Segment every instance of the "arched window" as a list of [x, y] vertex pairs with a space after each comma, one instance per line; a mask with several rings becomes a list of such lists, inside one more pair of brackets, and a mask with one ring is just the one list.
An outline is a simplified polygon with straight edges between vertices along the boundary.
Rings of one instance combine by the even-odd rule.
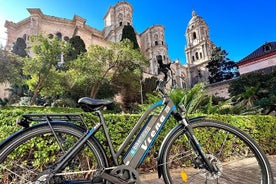
[[69, 41], [69, 37], [68, 36], [64, 36], [63, 40], [64, 38], [64, 41]]
[[62, 34], [59, 32], [57, 32], [56, 35], [60, 40], [62, 38]]
[[158, 45], [158, 41], [155, 41], [155, 45]]
[[195, 57], [193, 55], [192, 57], [192, 61], [195, 61]]
[[121, 12], [118, 16], [119, 26], [122, 26], [123, 24], [123, 14]]
[[200, 59], [202, 59], [202, 53], [200, 51]]
[[198, 53], [198, 52], [195, 53], [196, 59], [197, 61], [199, 58]]
[[193, 32], [193, 40], [197, 38], [196, 32]]

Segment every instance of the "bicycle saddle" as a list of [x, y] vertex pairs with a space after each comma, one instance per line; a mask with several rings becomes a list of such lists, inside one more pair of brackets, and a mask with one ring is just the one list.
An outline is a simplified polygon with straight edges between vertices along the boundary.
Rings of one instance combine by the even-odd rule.
[[78, 103], [85, 112], [91, 112], [102, 109], [104, 107], [114, 102], [111, 100], [106, 100], [94, 99], [87, 97], [83, 97], [78, 100]]

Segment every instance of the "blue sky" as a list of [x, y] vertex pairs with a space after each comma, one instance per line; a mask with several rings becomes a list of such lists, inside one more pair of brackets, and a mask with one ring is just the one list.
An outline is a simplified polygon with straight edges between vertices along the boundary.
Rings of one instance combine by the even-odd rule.
[[[168, 46], [169, 57], [173, 60], [179, 59], [183, 65], [186, 61], [184, 50], [186, 43], [185, 33], [187, 25], [192, 15], [192, 10], [196, 11], [198, 15], [202, 16], [205, 20], [209, 27], [209, 32], [211, 40], [218, 46], [225, 50], [229, 53], [228, 57], [232, 60], [237, 62], [266, 42], [276, 41], [276, 16], [275, 12], [276, 0], [253, 0], [249, 1], [241, 0], [151, 0], [127, 0], [133, 7], [133, 26], [138, 33], [142, 33], [146, 29], [151, 26], [159, 23], [165, 27], [165, 40]], [[6, 38], [4, 24], [5, 20], [16, 22], [20, 21], [30, 16], [26, 8], [40, 8], [44, 14], [63, 18], [72, 19], [75, 14], [81, 16], [87, 20], [86, 24], [99, 30], [103, 30], [104, 26], [103, 19], [109, 7], [116, 4], [119, 0], [25, 0], [0, 0], [0, 41], [4, 42]]]

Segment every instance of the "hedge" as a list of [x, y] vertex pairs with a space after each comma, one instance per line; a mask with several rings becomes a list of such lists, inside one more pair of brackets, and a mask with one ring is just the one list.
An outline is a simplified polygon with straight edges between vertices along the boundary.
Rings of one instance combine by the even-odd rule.
[[[229, 123], [241, 129], [249, 134], [260, 145], [267, 154], [276, 154], [276, 117], [272, 116], [256, 115], [241, 116], [227, 115], [208, 115], [208, 118]], [[0, 142], [16, 131], [22, 128], [16, 125], [16, 119], [20, 117], [24, 114], [33, 113], [79, 113], [83, 114], [85, 122], [87, 123], [88, 127], [92, 127], [98, 121], [97, 117], [89, 113], [84, 112], [79, 109], [61, 108], [52, 108], [30, 107], [2, 107], [0, 110]], [[126, 137], [134, 125], [139, 119], [140, 115], [134, 114], [111, 114], [105, 113], [104, 116], [108, 124], [109, 132], [115, 148], [118, 148], [123, 141]], [[146, 157], [145, 168], [146, 168], [154, 162], [156, 162], [156, 157], [163, 139], [169, 130], [173, 127], [175, 123], [171, 120], [164, 128], [155, 143], [147, 158]], [[95, 135], [106, 146], [106, 142], [101, 131]], [[197, 116], [196, 114], [191, 116]]]

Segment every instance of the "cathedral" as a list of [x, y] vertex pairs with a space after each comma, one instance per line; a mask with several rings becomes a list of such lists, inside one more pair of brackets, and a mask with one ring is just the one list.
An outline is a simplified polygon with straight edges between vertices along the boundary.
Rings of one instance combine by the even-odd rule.
[[[4, 25], [7, 29], [7, 38], [6, 49], [11, 50], [18, 37], [23, 38], [28, 45], [29, 36], [41, 33], [51, 36], [55, 35], [66, 41], [72, 37], [77, 35], [81, 37], [87, 47], [90, 45], [94, 44], [107, 47], [110, 42], [120, 42], [124, 25], [133, 25], [133, 9], [132, 5], [124, 1], [125, 2], [119, 2], [115, 5], [110, 7], [104, 17], [104, 26], [103, 30], [98, 30], [86, 24], [86, 19], [76, 15], [75, 14], [72, 20], [46, 15], [39, 9], [33, 8], [27, 9], [30, 14], [30, 16], [19, 22], [15, 23], [7, 20]], [[192, 17], [187, 26], [186, 33], [186, 38], [187, 44], [185, 47], [186, 61], [187, 65], [182, 65], [177, 61], [172, 61], [168, 55], [168, 47], [165, 38], [165, 28], [161, 25], [154, 25], [148, 28], [141, 33], [136, 33], [136, 37], [141, 50], [150, 61], [150, 66], [145, 72], [145, 77], [156, 76], [159, 74], [156, 56], [161, 55], [165, 63], [171, 62], [174, 75], [174, 79], [179, 88], [189, 88], [198, 82], [203, 82], [208, 83], [208, 69], [205, 67], [211, 56], [211, 50], [214, 45], [210, 40], [208, 26], [202, 17], [198, 16], [194, 10], [192, 13]]]
[[202, 17], [198, 16], [196, 12], [194, 10], [192, 13], [192, 17], [188, 24], [186, 31], [186, 40], [187, 44], [185, 48], [186, 60], [188, 79], [188, 83], [189, 87], [191, 87], [198, 82], [201, 82], [208, 83], [208, 78], [209, 74], [207, 69], [206, 66], [211, 59], [211, 52], [214, 46], [214, 45], [211, 41], [209, 35], [209, 29], [206, 23]]

